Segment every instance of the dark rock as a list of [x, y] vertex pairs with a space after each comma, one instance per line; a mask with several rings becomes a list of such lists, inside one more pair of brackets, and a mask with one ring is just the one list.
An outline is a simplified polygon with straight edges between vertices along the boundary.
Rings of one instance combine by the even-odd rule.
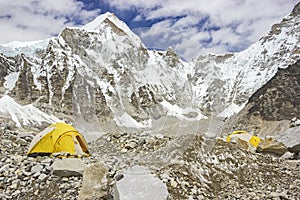
[[124, 179], [124, 175], [122, 174], [118, 174], [117, 176], [116, 174], [115, 180], [118, 181], [122, 179], [123, 177]]

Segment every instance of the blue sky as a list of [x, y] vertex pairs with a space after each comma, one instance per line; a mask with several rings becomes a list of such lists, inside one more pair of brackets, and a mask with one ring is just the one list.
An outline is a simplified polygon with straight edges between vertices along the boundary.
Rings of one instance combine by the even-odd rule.
[[[80, 26], [91, 21], [99, 15], [108, 11], [115, 13], [121, 20], [125, 21], [128, 26], [136, 32], [140, 32], [141, 36], [150, 39], [154, 35], [158, 33], [168, 39], [171, 43], [177, 41], [178, 34], [187, 38], [188, 42], [184, 42], [185, 45], [193, 45], [197, 44], [207, 52], [220, 53], [239, 51], [243, 50], [256, 41], [270, 30], [271, 26], [289, 14], [298, 0], [198, 0], [153, 0], [149, 1], [131, 0], [0, 0], [0, 43], [7, 43], [13, 41], [28, 41], [45, 39], [59, 34], [66, 26]], [[155, 47], [161, 44], [151, 44]]]
[[139, 10], [135, 5], [133, 5], [129, 7], [124, 7], [123, 9], [112, 5], [107, 1], [91, 0], [81, 0], [79, 1], [84, 3], [84, 5], [85, 9], [90, 10], [94, 10], [95, 8], [99, 8], [101, 9], [101, 13], [110, 12], [115, 13], [118, 17], [120, 19], [125, 22], [132, 29], [144, 27], [150, 27], [154, 24], [162, 20], [160, 19], [151, 19], [149, 20], [145, 19], [138, 21], [134, 19], [139, 15], [140, 15]]

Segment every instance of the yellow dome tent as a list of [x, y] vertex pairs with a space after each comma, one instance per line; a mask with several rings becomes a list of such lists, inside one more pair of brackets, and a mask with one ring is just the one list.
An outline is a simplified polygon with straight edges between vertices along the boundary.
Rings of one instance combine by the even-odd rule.
[[51, 125], [41, 132], [35, 136], [30, 144], [29, 149], [27, 153], [28, 156], [37, 156], [41, 155], [42, 156], [46, 155], [49, 156], [53, 154], [59, 154], [71, 156], [89, 156], [88, 146], [83, 136], [72, 126], [68, 124], [64, 123], [56, 123]]
[[238, 138], [239, 139], [249, 142], [250, 144], [256, 148], [261, 140], [262, 139], [257, 136], [252, 135], [247, 132], [242, 130], [238, 130], [233, 132], [229, 135], [228, 136], [226, 139], [227, 142], [229, 142]]

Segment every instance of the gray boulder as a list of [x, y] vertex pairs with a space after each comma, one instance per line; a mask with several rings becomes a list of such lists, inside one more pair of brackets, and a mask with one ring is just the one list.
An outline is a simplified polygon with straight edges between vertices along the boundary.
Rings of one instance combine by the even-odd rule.
[[86, 167], [86, 166], [80, 158], [65, 158], [65, 159], [53, 161], [55, 162], [51, 165], [53, 169], [52, 173], [57, 176], [62, 177], [78, 176], [82, 176], [83, 173]]
[[124, 173], [124, 177], [115, 183], [114, 194], [114, 200], [139, 200], [141, 199], [146, 200], [164, 200], [168, 198], [168, 192], [167, 187], [164, 182], [153, 174], [151, 174], [147, 167], [141, 166], [133, 166]]
[[277, 140], [282, 143], [286, 146], [288, 151], [294, 153], [299, 153], [300, 151], [300, 126], [299, 126], [288, 129], [286, 132], [285, 132], [277, 136], [276, 137]]
[[83, 176], [83, 180], [81, 190], [80, 190], [78, 199], [81, 200], [86, 200], [101, 199], [107, 195], [107, 187], [106, 189], [107, 183], [106, 177], [107, 175], [107, 169], [103, 164], [99, 162], [92, 165], [88, 167], [84, 170]]
[[263, 153], [267, 153], [276, 155], [281, 156], [287, 152], [287, 148], [283, 143], [278, 141], [273, 137], [268, 137], [260, 142], [257, 148], [257, 151]]

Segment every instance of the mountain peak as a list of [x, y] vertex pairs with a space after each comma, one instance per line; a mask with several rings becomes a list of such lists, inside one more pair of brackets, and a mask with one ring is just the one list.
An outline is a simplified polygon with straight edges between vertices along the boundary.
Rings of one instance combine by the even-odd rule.
[[92, 21], [82, 27], [84, 29], [89, 31], [93, 31], [98, 30], [100, 25], [102, 24], [105, 19], [107, 19], [115, 17], [115, 15], [114, 14], [110, 12], [107, 12], [97, 17]]
[[106, 21], [108, 20], [120, 28], [122, 28], [129, 29], [126, 24], [119, 19], [115, 14], [110, 12], [107, 12], [95, 18], [94, 20], [87, 24], [82, 27], [84, 29], [88, 31], [96, 31], [100, 29], [102, 24]]
[[119, 19], [115, 14], [110, 12], [107, 12], [95, 18], [94, 20], [80, 28], [89, 32], [94, 32], [103, 31], [107, 28], [104, 27], [108, 27], [114, 32], [118, 35], [127, 35], [134, 44], [138, 46], [144, 46], [141, 41], [139, 37], [134, 33], [131, 30], [126, 24], [126, 23]]

